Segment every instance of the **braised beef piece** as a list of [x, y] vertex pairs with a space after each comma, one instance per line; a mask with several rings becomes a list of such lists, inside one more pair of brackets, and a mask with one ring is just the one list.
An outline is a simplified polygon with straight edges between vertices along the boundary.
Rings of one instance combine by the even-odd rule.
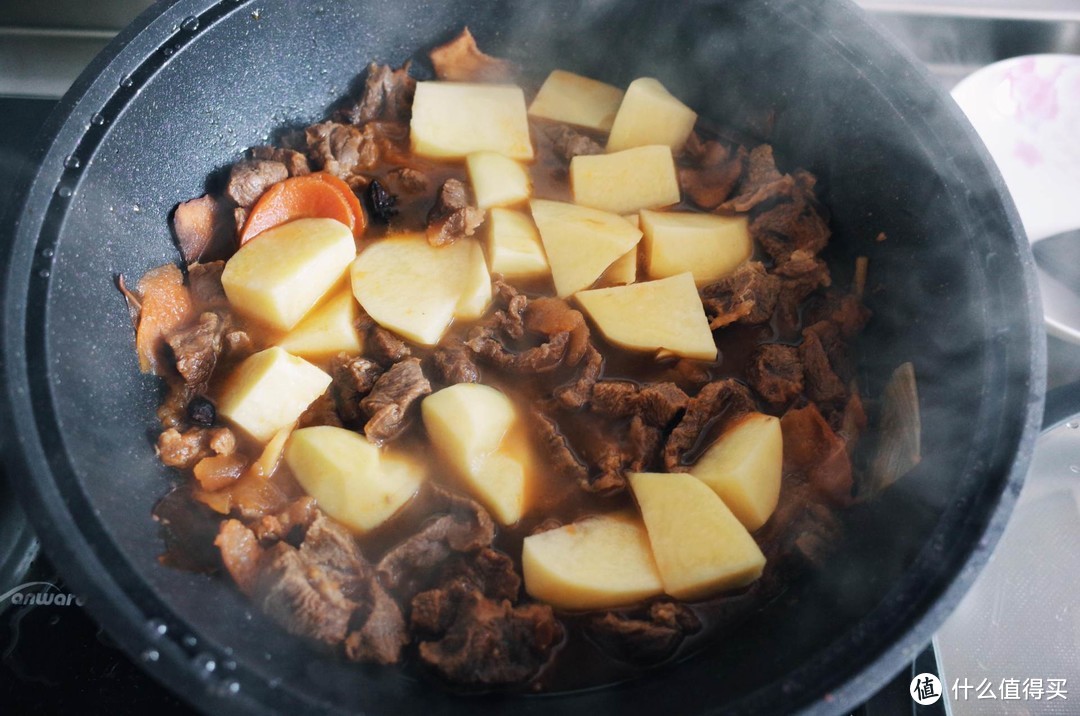
[[364, 434], [369, 440], [378, 445], [399, 435], [407, 426], [410, 419], [409, 409], [416, 400], [432, 392], [431, 384], [423, 373], [419, 358], [408, 358], [397, 363], [379, 377], [368, 395], [361, 400], [360, 407], [369, 418], [364, 427]]
[[167, 377], [166, 382], [166, 392], [156, 412], [157, 417], [163, 429], [184, 427], [188, 419], [187, 411], [189, 403], [196, 393], [186, 382], [175, 377]]
[[332, 378], [330, 390], [337, 413], [343, 422], [353, 425], [360, 425], [366, 416], [359, 402], [370, 393], [384, 369], [372, 361], [362, 357], [341, 353], [332, 362], [330, 371]]
[[842, 536], [843, 526], [833, 509], [822, 502], [820, 497], [801, 476], [788, 474], [784, 478], [777, 507], [767, 523], [754, 535], [774, 572], [779, 567], [786, 570], [797, 569], [803, 566], [821, 566]]
[[604, 153], [604, 149], [598, 142], [565, 124], [552, 124], [544, 126], [544, 132], [550, 140], [553, 153], [567, 162], [580, 155], [595, 155]]
[[584, 485], [589, 483], [589, 469], [577, 456], [553, 419], [539, 409], [533, 408], [529, 413], [530, 422], [533, 426], [542, 449], [542, 453], [546, 455], [554, 471], [564, 477]]
[[223, 257], [230, 254], [235, 243], [236, 223], [233, 216], [232, 208], [227, 202], [210, 195], [205, 195], [177, 205], [172, 215], [172, 225], [182, 257], [186, 263], [191, 263]]
[[225, 265], [224, 261], [219, 260], [206, 263], [194, 263], [188, 266], [188, 277], [189, 291], [195, 305], [204, 309], [215, 307], [223, 307], [228, 305], [228, 300], [221, 281], [221, 276]]
[[408, 138], [407, 126], [380, 122], [370, 122], [359, 128], [353, 125], [329, 121], [309, 126], [305, 131], [308, 156], [314, 167], [328, 172], [346, 181], [354, 190], [365, 189], [369, 183], [369, 178], [364, 174], [373, 170], [383, 161], [403, 165], [410, 161], [407, 149], [403, 144]]
[[409, 75], [410, 63], [406, 62], [401, 68], [394, 70], [388, 65], [379, 65], [374, 62], [368, 65], [363, 93], [358, 103], [345, 107], [339, 114], [342, 119], [355, 125], [361, 125], [374, 120], [382, 120], [407, 123], [411, 116], [411, 108], [415, 91], [416, 81]]
[[388, 223], [392, 217], [398, 213], [396, 207], [397, 197], [385, 189], [379, 181], [372, 180], [365, 193], [365, 203], [370, 214], [373, 219], [382, 223]]
[[389, 550], [379, 562], [376, 570], [383, 584], [404, 603], [409, 603], [416, 594], [433, 586], [440, 576], [438, 568], [443, 565], [456, 553], [473, 553], [491, 545], [494, 535], [494, 524], [489, 514], [473, 500], [433, 485], [429, 488], [434, 490], [443, 506], [443, 513], [429, 522], [419, 531]]
[[548, 341], [520, 352], [513, 352], [500, 340], [497, 331], [489, 324], [479, 324], [470, 331], [466, 345], [481, 359], [505, 371], [522, 374], [538, 374], [550, 372], [562, 365], [570, 339], [570, 334], [565, 332], [549, 337]]
[[426, 234], [429, 243], [433, 246], [442, 246], [450, 244], [465, 237], [473, 235], [484, 219], [484, 213], [473, 205], [467, 185], [459, 179], [453, 178], [445, 180], [436, 197], [436, 202], [428, 214]]
[[751, 356], [746, 371], [749, 384], [758, 394], [768, 402], [775, 405], [784, 405], [803, 392], [804, 385], [803, 378], [803, 368], [797, 347], [774, 343], [761, 345]]
[[757, 146], [749, 152], [746, 171], [738, 187], [738, 195], [720, 205], [722, 210], [746, 213], [763, 203], [790, 196], [795, 186], [795, 180], [789, 175], [782, 174], [776, 166], [772, 147], [766, 143]]
[[831, 284], [831, 277], [826, 263], [808, 251], [798, 250], [790, 255], [787, 260], [774, 268], [773, 274], [780, 279], [780, 289], [776, 310], [781, 324], [785, 327], [792, 327], [799, 324], [799, 305], [817, 289], [827, 287]]
[[648, 383], [639, 385], [630, 381], [616, 380], [598, 381], [593, 388], [590, 405], [592, 411], [616, 417], [629, 417], [639, 414], [647, 424], [662, 428], [668, 426], [682, 410], [686, 409], [690, 399], [675, 383]]
[[309, 496], [305, 496], [292, 501], [280, 512], [262, 516], [251, 528], [261, 543], [267, 544], [281, 541], [285, 541], [295, 546], [299, 545], [308, 529], [319, 514], [315, 499]]
[[784, 473], [795, 475], [812, 489], [816, 499], [835, 505], [844, 506], [852, 502], [853, 478], [852, 463], [846, 442], [829, 425], [816, 406], [812, 402], [804, 407], [788, 410], [781, 419], [783, 438]]
[[662, 429], [650, 424], [640, 415], [636, 415], [631, 419], [627, 435], [627, 440], [625, 468], [631, 472], [646, 472], [659, 456], [663, 445], [664, 434]]
[[367, 330], [367, 338], [365, 345], [368, 354], [381, 365], [388, 366], [403, 360], [411, 355], [411, 350], [406, 342], [392, 332], [372, 322]]
[[511, 82], [517, 73], [515, 65], [507, 60], [490, 56], [480, 51], [472, 34], [467, 27], [451, 41], [432, 50], [429, 54], [436, 77], [441, 80], [473, 82]]
[[626, 428], [619, 432], [615, 426], [608, 426], [608, 432], [595, 460], [597, 471], [591, 471], [586, 480], [579, 482], [581, 488], [587, 492], [609, 496], [624, 491], [627, 485], [626, 473], [647, 471], [658, 459], [663, 443], [663, 431], [645, 420], [641, 414], [633, 414]]
[[650, 664], [659, 662], [673, 655], [686, 636], [698, 632], [702, 625], [692, 610], [678, 602], [661, 600], [641, 609], [613, 611], [591, 616], [587, 625], [589, 634], [605, 653], [620, 660], [637, 664]]
[[739, 146], [733, 151], [722, 143], [714, 140], [703, 141], [693, 132], [684, 151], [692, 160], [692, 165], [678, 168], [678, 178], [680, 187], [684, 195], [700, 208], [708, 210], [716, 209], [729, 198], [746, 169], [749, 155], [744, 147]]
[[220, 427], [215, 428], [193, 427], [183, 432], [172, 426], [164, 431], [158, 436], [157, 449], [159, 458], [164, 465], [183, 469], [193, 468], [203, 458], [218, 454], [230, 454], [236, 447], [235, 437], [228, 428]]
[[476, 383], [480, 382], [479, 370], [472, 358], [472, 352], [462, 343], [456, 343], [438, 348], [433, 353], [432, 358], [437, 374], [443, 382], [449, 385], [460, 383]]
[[[397, 604], [378, 583], [373, 569], [364, 559], [352, 535], [309, 504], [293, 504], [276, 521], [290, 523], [290, 529], [265, 529], [262, 535], [269, 544], [261, 544], [256, 533], [237, 520], [224, 521], [215, 543], [221, 551], [223, 562], [240, 589], [249, 595], [261, 610], [291, 633], [334, 646], [342, 645], [349, 659], [387, 664], [397, 662], [408, 637], [403, 616]], [[297, 529], [303, 532], [298, 546], [285, 541], [283, 533], [294, 533]]]
[[439, 586], [416, 594], [411, 600], [410, 623], [414, 629], [431, 633], [445, 632], [450, 626], [460, 596], [467, 591], [476, 590], [488, 599], [517, 601], [522, 580], [515, 570], [513, 560], [503, 552], [485, 547], [473, 553], [454, 555], [438, 569], [439, 577], [431, 581]]
[[565, 300], [553, 297], [540, 297], [529, 301], [525, 309], [525, 328], [529, 331], [551, 337], [564, 333], [568, 333], [569, 341], [564, 359], [567, 366], [577, 365], [584, 355], [589, 344], [590, 333], [583, 314], [570, 306]]
[[289, 171], [284, 163], [272, 160], [260, 159], [251, 159], [238, 162], [232, 166], [225, 193], [237, 206], [247, 208], [254, 204], [269, 187], [289, 177]]
[[387, 181], [397, 192], [409, 194], [419, 194], [428, 191], [429, 183], [426, 174], [416, 169], [409, 167], [400, 167], [387, 173]]
[[464, 593], [458, 602], [452, 619], [446, 619], [450, 624], [441, 639], [419, 643], [419, 654], [422, 661], [436, 669], [440, 675], [456, 684], [474, 686], [521, 683], [533, 678], [550, 659], [565, 635], [563, 628], [549, 605], [533, 604], [514, 606], [507, 600], [497, 601], [485, 598], [477, 589]]
[[169, 335], [166, 340], [173, 352], [177, 370], [186, 382], [198, 391], [204, 388], [210, 379], [224, 348], [225, 323], [221, 316], [214, 312], [203, 312], [196, 323]]
[[[848, 396], [845, 384], [833, 369], [818, 331], [809, 328], [803, 331], [803, 340], [798, 349], [799, 357], [804, 367], [806, 396], [812, 401], [823, 404], [835, 406], [844, 402]], [[824, 328], [830, 324], [814, 324]]]
[[741, 266], [731, 274], [703, 288], [701, 292], [706, 313], [710, 318], [710, 328], [715, 330], [734, 323], [749, 324], [759, 324], [767, 322], [771, 318], [781, 291], [781, 279], [768, 273], [761, 262], [751, 261]]
[[321, 426], [345, 427], [338, 412], [333, 393], [333, 386], [308, 406], [297, 420], [297, 428]]
[[826, 246], [831, 235], [826, 218], [814, 195], [814, 187], [816, 180], [812, 174], [798, 170], [793, 176], [789, 200], [779, 201], [760, 213], [755, 214], [750, 223], [750, 234], [766, 252], [778, 263], [784, 263], [793, 252], [801, 250], [816, 254]]
[[859, 333], [865, 326], [870, 317], [871, 313], [857, 296], [853, 294], [830, 290], [822, 296], [812, 297], [803, 311], [803, 323], [808, 326], [824, 321], [834, 324], [843, 339], [849, 340]]
[[495, 327], [503, 332], [510, 338], [516, 340], [525, 336], [525, 311], [529, 303], [529, 299], [510, 284], [503, 280], [500, 276], [496, 276], [493, 281], [493, 288], [498, 300], [504, 304], [506, 308], [497, 310], [492, 315], [492, 322]]
[[697, 395], [690, 399], [682, 418], [670, 434], [664, 448], [664, 464], [668, 472], [683, 472], [688, 469], [683, 463], [683, 455], [698, 443], [704, 431], [720, 421], [726, 422], [752, 411], [756, 408], [753, 398], [746, 386], [733, 379], [725, 379], [707, 383]]
[[572, 383], [557, 388], [554, 393], [555, 400], [563, 407], [567, 409], [577, 409], [582, 407], [591, 399], [593, 390], [602, 372], [604, 361], [603, 356], [590, 342], [586, 349], [579, 373]]
[[285, 166], [289, 176], [302, 176], [312, 173], [306, 156], [302, 153], [293, 149], [268, 146], [256, 146], [249, 149], [252, 160], [267, 160], [281, 163]]

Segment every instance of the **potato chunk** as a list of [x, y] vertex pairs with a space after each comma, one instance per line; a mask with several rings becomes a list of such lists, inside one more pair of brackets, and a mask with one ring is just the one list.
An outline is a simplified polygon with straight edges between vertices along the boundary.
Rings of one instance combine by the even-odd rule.
[[675, 598], [689, 600], [700, 599], [724, 590], [744, 586], [760, 577], [765, 564], [765, 557], [750, 534], [715, 493], [701, 481], [686, 473], [630, 473], [629, 480], [643, 517], [652, 551], [666, 592]]
[[226, 264], [221, 277], [223, 287], [231, 304], [240, 312], [281, 330], [291, 330], [342, 277], [357, 253], [351, 229], [332, 219], [313, 218], [296, 220], [264, 231], [257, 238], [243, 245]]
[[750, 413], [728, 428], [705, 452], [693, 467], [691, 473], [713, 489], [746, 528], [752, 532], [764, 524], [777, 506], [781, 485], [783, 454], [783, 440], [779, 418], [759, 413]]
[[571, 186], [575, 204], [620, 214], [635, 212], [641, 209], [658, 208], [678, 203], [681, 197], [671, 150], [666, 146], [654, 145], [634, 148], [610, 154], [576, 156], [571, 160], [570, 169]]
[[641, 239], [641, 232], [618, 215], [567, 203], [544, 200], [532, 200], [530, 206], [544, 246], [558, 296], [566, 296], [592, 285], [611, 264], [636, 246]]
[[228, 378], [218, 400], [217, 412], [257, 440], [264, 443], [271, 439], [277, 431], [293, 423], [315, 399], [322, 395], [331, 382], [331, 377], [314, 365], [275, 346], [254, 354], [243, 361]]
[[637, 515], [625, 514], [611, 514], [584, 519], [563, 527], [526, 537], [522, 548], [522, 564], [526, 593], [557, 608], [572, 610], [604, 609], [630, 605], [661, 593], [663, 588], [645, 529]]
[[391, 517], [417, 492], [424, 479], [423, 471], [417, 464], [403, 457], [393, 457], [381, 451], [364, 437], [347, 429], [330, 426], [317, 426], [294, 430], [285, 449], [284, 459], [300, 485], [317, 501], [320, 508], [333, 518], [361, 533], [374, 529]]
[[529, 216], [517, 211], [500, 208], [492, 208], [487, 223], [487, 250], [491, 272], [501, 274], [508, 280], [541, 276], [550, 272], [546, 255], [542, 246], [538, 230]]
[[518, 86], [429, 81], [417, 83], [412, 108], [410, 131], [412, 150], [419, 155], [442, 159], [463, 158], [474, 152], [493, 151], [517, 160], [531, 160], [533, 155], [523, 90]]
[[562, 70], [554, 70], [548, 76], [528, 109], [530, 115], [559, 122], [564, 122], [605, 132], [610, 131], [624, 94], [621, 89], [605, 83]]
[[483, 384], [459, 383], [443, 389], [425, 398], [421, 406], [424, 425], [435, 448], [450, 464], [474, 494], [502, 525], [514, 524], [522, 517], [525, 505], [525, 475], [522, 455], [512, 454], [503, 447], [504, 438], [516, 420], [515, 409], [510, 399], [496, 389]]
[[289, 353], [306, 358], [316, 359], [334, 355], [340, 352], [359, 353], [362, 349], [362, 340], [356, 325], [359, 314], [359, 308], [350, 288], [345, 287], [314, 309], [297, 324], [278, 344]]
[[492, 152], [479, 152], [468, 155], [466, 165], [478, 208], [485, 210], [492, 207], [511, 205], [528, 199], [531, 193], [531, 182], [524, 168], [518, 163], [500, 154]]
[[633, 81], [627, 89], [612, 126], [607, 145], [607, 152], [615, 152], [634, 147], [661, 144], [669, 147], [676, 152], [682, 149], [697, 120], [697, 114], [676, 98], [655, 78], [640, 78]]
[[635, 351], [653, 351], [666, 350], [683, 357], [708, 361], [716, 360], [717, 351], [703, 306], [691, 274], [687, 272], [669, 278], [615, 287], [582, 291], [576, 294], [576, 299], [606, 338], [616, 345]]
[[483, 313], [491, 299], [490, 277], [480, 244], [476, 240], [464, 239], [443, 247], [432, 247], [423, 234], [403, 234], [372, 243], [354, 261], [351, 268], [351, 282], [353, 294], [364, 310], [380, 325], [422, 345], [435, 345], [454, 318], [473, 319]]
[[704, 213], [686, 212], [662, 212], [643, 210], [640, 214], [647, 276], [651, 278], [663, 278], [690, 271], [698, 285], [710, 283], [729, 274], [750, 258], [753, 248], [746, 216], [722, 216]]

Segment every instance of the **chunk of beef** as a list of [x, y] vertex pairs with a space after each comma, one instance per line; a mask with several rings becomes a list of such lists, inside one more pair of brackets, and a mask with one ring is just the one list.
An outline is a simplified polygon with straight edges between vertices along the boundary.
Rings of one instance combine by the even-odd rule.
[[196, 393], [185, 381], [170, 376], [166, 382], [167, 391], [165, 396], [156, 411], [156, 415], [163, 429], [174, 428], [182, 428], [188, 421], [188, 405]]
[[803, 319], [804, 325], [812, 325], [821, 321], [825, 321], [835, 325], [844, 339], [850, 339], [860, 332], [865, 326], [870, 317], [871, 313], [856, 295], [830, 290], [825, 295], [812, 300], [803, 312]]
[[410, 63], [406, 62], [401, 68], [394, 70], [388, 65], [379, 65], [374, 62], [368, 65], [363, 93], [359, 102], [343, 109], [340, 114], [344, 120], [355, 125], [361, 125], [374, 120], [384, 120], [405, 123], [409, 122], [416, 83], [409, 73]]
[[555, 648], [563, 639], [564, 631], [549, 605], [531, 604], [514, 607], [508, 600], [492, 601], [475, 590], [463, 595], [445, 635], [437, 641], [422, 641], [419, 646], [419, 657], [452, 683], [470, 686], [523, 683], [534, 677], [551, 658]]
[[798, 349], [799, 357], [804, 367], [806, 395], [810, 400], [828, 405], [836, 405], [844, 402], [847, 397], [847, 390], [844, 383], [833, 369], [818, 331], [807, 329], [803, 331], [803, 340]]
[[702, 289], [703, 302], [713, 330], [735, 323], [750, 324], [760, 324], [769, 321], [777, 304], [781, 289], [781, 279], [767, 273], [762, 263], [753, 261], [743, 265], [731, 274]]
[[211, 454], [208, 442], [209, 438], [208, 431], [204, 428], [191, 428], [182, 433], [176, 428], [168, 428], [159, 435], [157, 442], [158, 457], [165, 466], [183, 469], [191, 468], [201, 459]]
[[788, 410], [781, 419], [784, 446], [783, 451], [785, 473], [795, 473], [803, 477], [820, 498], [841, 506], [851, 504], [853, 483], [852, 465], [845, 441], [832, 430], [816, 406], [812, 403], [804, 407]]
[[534, 408], [529, 413], [530, 420], [533, 425], [543, 452], [548, 458], [554, 470], [565, 478], [576, 481], [580, 484], [588, 484], [589, 472], [588, 467], [579, 459], [570, 446], [566, 438], [561, 432], [556, 422], [541, 410]]
[[462, 343], [437, 348], [432, 357], [438, 375], [445, 384], [470, 383], [479, 383], [479, 370], [473, 360], [471, 351]]
[[252, 159], [279, 162], [285, 166], [289, 176], [302, 176], [312, 173], [306, 156], [302, 153], [293, 149], [270, 146], [256, 146], [249, 149]]
[[551, 336], [548, 341], [520, 352], [514, 352], [500, 341], [495, 330], [491, 325], [479, 324], [470, 331], [466, 345], [481, 359], [503, 370], [520, 374], [538, 374], [550, 372], [562, 365], [570, 340], [570, 334], [565, 332]]
[[749, 212], [761, 204], [790, 196], [795, 187], [795, 180], [789, 175], [782, 174], [776, 166], [772, 147], [766, 143], [755, 147], [748, 155], [747, 166], [743, 179], [738, 188], [738, 195], [720, 205], [721, 210], [743, 213]]
[[403, 360], [411, 355], [411, 350], [405, 341], [392, 332], [376, 324], [372, 324], [367, 332], [366, 350], [381, 365], [388, 366]]
[[361, 128], [352, 125], [333, 122], [324, 122], [309, 126], [305, 131], [308, 156], [314, 166], [342, 178], [355, 190], [367, 187], [368, 179], [363, 173], [373, 171], [381, 161], [405, 165], [409, 160], [408, 153], [402, 144], [408, 136], [406, 126], [380, 122], [369, 122]]
[[225, 193], [237, 205], [244, 208], [251, 207], [269, 187], [289, 177], [289, 171], [284, 163], [272, 160], [260, 159], [241, 160], [232, 166]]
[[308, 564], [297, 549], [280, 541], [266, 551], [253, 587], [253, 599], [263, 612], [291, 633], [333, 645], [343, 642], [347, 635], [349, 622], [358, 605], [343, 594], [340, 585], [324, 570], [315, 565]]
[[443, 633], [449, 628], [463, 594], [476, 589], [486, 598], [516, 602], [522, 582], [509, 556], [497, 550], [485, 547], [475, 553], [454, 555], [439, 571], [438, 587], [418, 593], [411, 601], [411, 623], [414, 629], [434, 634]]
[[474, 234], [476, 229], [484, 221], [484, 214], [472, 204], [468, 188], [465, 183], [458, 179], [451, 178], [445, 181], [437, 195], [435, 204], [428, 213], [426, 234], [429, 243], [434, 246], [445, 246], [463, 238]]
[[456, 553], [472, 553], [490, 545], [494, 537], [494, 524], [489, 514], [477, 502], [436, 487], [438, 496], [444, 504], [445, 513], [430, 522], [418, 532], [389, 550], [378, 564], [376, 570], [383, 584], [404, 603], [409, 603], [416, 594], [432, 586], [440, 576], [437, 569]]
[[679, 168], [678, 173], [679, 184], [682, 191], [695, 205], [708, 210], [716, 209], [729, 198], [742, 176], [748, 163], [748, 154], [746, 149], [740, 146], [733, 151], [718, 141], [710, 140], [700, 143], [701, 147], [688, 148], [688, 152], [696, 156], [693, 166]]
[[776, 405], [786, 404], [801, 393], [803, 389], [803, 367], [799, 357], [798, 349], [793, 346], [772, 343], [760, 346], [751, 357], [747, 369], [747, 378], [752, 388], [769, 403]]
[[472, 34], [466, 26], [453, 40], [430, 51], [429, 55], [437, 78], [441, 80], [475, 82], [511, 82], [517, 73], [516, 66], [507, 60], [490, 56], [480, 51]]
[[598, 142], [565, 124], [545, 125], [544, 132], [551, 142], [552, 150], [555, 155], [569, 162], [576, 156], [583, 155], [596, 155], [604, 153], [604, 149]]
[[387, 173], [387, 180], [391, 187], [398, 193], [413, 194], [421, 194], [428, 190], [429, 184], [427, 176], [422, 172], [416, 169], [408, 167], [402, 167], [393, 170]]
[[188, 280], [190, 294], [197, 307], [204, 309], [215, 307], [223, 307], [229, 303], [221, 281], [221, 276], [224, 269], [225, 262], [220, 260], [206, 263], [197, 262], [188, 266]]
[[673, 655], [686, 636], [698, 632], [701, 628], [701, 622], [689, 608], [678, 602], [662, 601], [653, 603], [646, 609], [627, 611], [614, 611], [592, 616], [587, 623], [588, 632], [604, 652], [620, 660], [637, 664], [647, 664], [659, 662]]
[[490, 322], [493, 327], [503, 332], [511, 339], [521, 339], [525, 334], [525, 310], [529, 303], [529, 299], [510, 284], [503, 280], [501, 276], [496, 275], [493, 280], [493, 287], [497, 302], [504, 307], [494, 312]]
[[640, 414], [634, 414], [626, 428], [620, 434], [614, 426], [610, 426], [603, 445], [599, 450], [596, 462], [596, 471], [590, 472], [588, 479], [579, 483], [582, 489], [588, 492], [609, 496], [624, 491], [627, 484], [626, 472], [638, 472], [645, 471], [656, 462], [663, 444], [663, 431], [659, 428], [648, 424]]
[[223, 341], [225, 324], [220, 315], [214, 312], [203, 312], [195, 324], [168, 335], [167, 342], [174, 354], [177, 370], [187, 383], [197, 390], [201, 390], [210, 380], [224, 347]]
[[261, 543], [272, 543], [282, 541], [286, 541], [292, 544], [299, 544], [319, 513], [315, 499], [309, 496], [305, 496], [292, 501], [280, 512], [263, 516], [251, 527]]
[[820, 494], [799, 475], [789, 475], [784, 478], [777, 507], [770, 520], [754, 535], [769, 563], [774, 565], [773, 573], [779, 568], [790, 573], [792, 569], [808, 565], [820, 567], [842, 536], [843, 526], [832, 508], [822, 502]]
[[263, 554], [263, 550], [255, 533], [238, 520], [230, 519], [222, 522], [215, 544], [219, 549], [226, 569], [240, 590], [249, 597], [253, 591], [258, 577], [260, 564]]
[[602, 372], [604, 361], [603, 355], [590, 343], [586, 347], [584, 360], [581, 364], [580, 372], [572, 383], [557, 388], [554, 394], [556, 401], [563, 407], [569, 409], [577, 409], [583, 407], [591, 398], [593, 390]]
[[828, 267], [823, 261], [807, 251], [797, 250], [791, 254], [785, 262], [778, 265], [773, 272], [780, 280], [780, 291], [776, 310], [782, 326], [790, 327], [798, 325], [799, 305], [818, 288], [827, 287], [832, 283]]
[[337, 413], [346, 424], [359, 425], [366, 416], [361, 408], [361, 400], [369, 394], [384, 371], [380, 366], [368, 359], [341, 353], [332, 361], [331, 371], [332, 380], [330, 390]]
[[370, 393], [361, 400], [361, 409], [370, 417], [364, 427], [364, 435], [377, 445], [395, 437], [405, 429], [410, 418], [409, 409], [416, 400], [431, 393], [431, 385], [423, 373], [419, 358], [409, 358], [395, 364], [378, 378]]
[[814, 186], [816, 179], [808, 173], [800, 171], [795, 173], [789, 200], [780, 201], [754, 216], [750, 223], [750, 234], [776, 262], [783, 263], [794, 252], [800, 250], [816, 254], [826, 246], [831, 235], [826, 219], [814, 196]]
[[694, 447], [707, 429], [721, 421], [725, 423], [757, 408], [747, 387], [731, 378], [707, 383], [697, 395], [690, 399], [685, 412], [682, 418], [669, 436], [664, 448], [664, 464], [669, 472], [684, 471], [688, 469], [683, 463], [683, 454]]
[[639, 414], [647, 424], [663, 428], [670, 424], [682, 410], [686, 409], [690, 399], [675, 383], [648, 383], [640, 386], [629, 381], [610, 380], [597, 382], [593, 388], [590, 409], [596, 412], [617, 417], [629, 417]]
[[297, 420], [297, 428], [321, 426], [345, 427], [338, 412], [332, 386], [309, 405]]
[[232, 454], [208, 456], [200, 460], [193, 468], [193, 474], [200, 488], [206, 492], [213, 492], [234, 485], [244, 472], [248, 464], [247, 458], [241, 454], [231, 453]]
[[638, 472], [647, 471], [651, 464], [655, 462], [663, 446], [663, 431], [658, 427], [648, 424], [641, 415], [635, 415], [631, 420], [627, 435], [626, 460], [625, 464], [627, 469], [632, 472]]
[[172, 225], [182, 257], [186, 263], [191, 263], [225, 257], [230, 253], [235, 241], [236, 226], [231, 207], [228, 203], [210, 195], [204, 195], [177, 205], [172, 215]]
[[401, 608], [376, 579], [371, 578], [369, 582], [368, 607], [367, 614], [361, 619], [357, 619], [357, 612], [353, 613], [350, 631], [344, 642], [346, 655], [351, 661], [385, 664], [397, 663], [400, 659], [401, 650], [409, 643], [409, 636]]

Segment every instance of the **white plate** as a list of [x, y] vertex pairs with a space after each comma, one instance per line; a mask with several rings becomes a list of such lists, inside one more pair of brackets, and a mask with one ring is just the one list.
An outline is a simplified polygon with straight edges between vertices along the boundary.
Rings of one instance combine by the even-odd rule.
[[[985, 67], [966, 78], [953, 89], [952, 95], [980, 135], [1001, 171], [1015, 202], [1029, 239], [1033, 242], [1060, 232], [1080, 227], [1080, 55], [1032, 55], [1007, 60]], [[1064, 339], [1080, 343], [1080, 298], [1075, 292], [1039, 271], [1047, 329]]]

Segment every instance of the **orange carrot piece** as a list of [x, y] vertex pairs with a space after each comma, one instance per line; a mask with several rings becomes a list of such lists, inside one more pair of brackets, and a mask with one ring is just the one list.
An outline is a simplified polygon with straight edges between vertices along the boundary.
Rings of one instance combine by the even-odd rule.
[[349, 227], [355, 237], [360, 238], [366, 227], [366, 218], [356, 196], [344, 181], [324, 172], [290, 178], [273, 185], [260, 197], [249, 213], [240, 236], [240, 246], [266, 230], [290, 221], [303, 218], [328, 218], [337, 220]]

